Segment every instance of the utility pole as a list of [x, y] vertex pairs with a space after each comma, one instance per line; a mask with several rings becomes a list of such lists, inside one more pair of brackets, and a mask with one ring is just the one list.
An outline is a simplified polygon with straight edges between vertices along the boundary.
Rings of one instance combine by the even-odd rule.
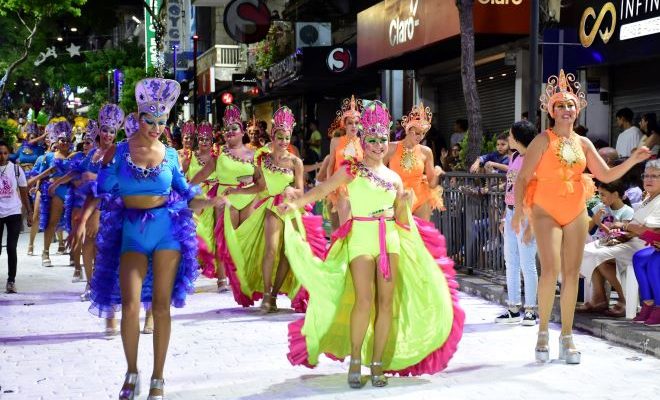
[[539, 34], [539, 0], [531, 0], [531, 8], [530, 39], [529, 49], [530, 55], [530, 69], [529, 80], [530, 78], [528, 105], [528, 119], [532, 124], [536, 125], [539, 93], [538, 72], [538, 66], [539, 62], [538, 58]]

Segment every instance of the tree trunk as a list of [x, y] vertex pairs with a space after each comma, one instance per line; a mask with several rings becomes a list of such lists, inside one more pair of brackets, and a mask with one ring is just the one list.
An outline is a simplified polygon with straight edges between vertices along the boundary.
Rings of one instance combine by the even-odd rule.
[[4, 98], [5, 91], [7, 86], [9, 82], [9, 78], [14, 69], [22, 63], [28, 58], [30, 48], [31, 48], [33, 38], [37, 31], [37, 29], [41, 22], [41, 18], [39, 16], [34, 22], [34, 26], [30, 29], [19, 14], [18, 17], [25, 27], [29, 32], [29, 36], [24, 40], [23, 52], [21, 56], [10, 64], [7, 68], [4, 75], [0, 81], [0, 99]]
[[469, 127], [468, 132], [468, 146], [466, 160], [466, 165], [471, 165], [480, 154], [483, 135], [479, 95], [477, 90], [475, 72], [475, 45], [474, 34], [473, 11], [474, 0], [456, 0], [456, 4], [459, 11], [461, 38], [461, 68], [462, 84], [467, 114], [467, 118]]

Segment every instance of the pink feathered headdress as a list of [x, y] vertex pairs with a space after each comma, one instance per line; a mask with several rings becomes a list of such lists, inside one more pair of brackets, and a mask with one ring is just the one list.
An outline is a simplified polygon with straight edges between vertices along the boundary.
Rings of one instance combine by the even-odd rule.
[[377, 99], [376, 101], [366, 103], [360, 118], [360, 123], [362, 127], [362, 137], [371, 136], [384, 136], [389, 137], [392, 122], [391, 117], [386, 105]]
[[213, 127], [209, 122], [205, 121], [202, 121], [197, 127], [197, 132], [198, 138], [213, 139]]
[[230, 125], [237, 124], [243, 132], [243, 124], [241, 118], [241, 110], [236, 106], [230, 103], [225, 109], [223, 117], [223, 121], [224, 127], [229, 127]]
[[282, 106], [274, 113], [273, 118], [273, 123], [271, 131], [271, 136], [278, 130], [282, 130], [291, 133], [296, 124], [295, 117], [291, 109], [286, 106]]
[[189, 136], [194, 135], [197, 129], [195, 122], [191, 120], [189, 120], [183, 124], [182, 129], [181, 127], [182, 136]]

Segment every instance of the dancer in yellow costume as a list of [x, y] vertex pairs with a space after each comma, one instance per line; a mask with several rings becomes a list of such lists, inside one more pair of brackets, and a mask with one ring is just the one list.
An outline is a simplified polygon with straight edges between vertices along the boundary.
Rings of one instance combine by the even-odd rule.
[[429, 147], [420, 144], [426, 134], [431, 127], [432, 114], [429, 108], [422, 103], [414, 107], [408, 116], [403, 117], [402, 125], [407, 136], [399, 142], [394, 142], [390, 144], [386, 162], [402, 179], [404, 188], [412, 190], [414, 194], [412, 209], [413, 215], [429, 222], [434, 209], [440, 210], [444, 208], [442, 198], [442, 189], [438, 184], [438, 177], [444, 173], [441, 167], [434, 166], [433, 153]]
[[[228, 290], [227, 280], [224, 273], [218, 274], [215, 257], [216, 245], [214, 231], [216, 219], [214, 209], [206, 209], [194, 214], [198, 243], [198, 258], [203, 274], [208, 277], [217, 277], [218, 292], [224, 292]], [[182, 166], [188, 181], [192, 181], [195, 176], [207, 165], [213, 166], [215, 161], [213, 151], [213, 128], [211, 124], [204, 121], [195, 128], [194, 122], [190, 121], [184, 124], [184, 131], [190, 130], [196, 133], [193, 137], [193, 143], [196, 136], [197, 150], [184, 153], [186, 157], [182, 159]], [[215, 198], [217, 191], [217, 181], [214, 170], [206, 178], [195, 183], [200, 185], [204, 197]]]
[[[342, 185], [346, 185], [351, 209], [350, 219], [336, 231], [325, 260], [313, 256], [305, 239], [294, 226], [291, 218], [285, 218], [285, 251], [295, 275], [310, 293], [306, 317], [289, 325], [289, 359], [292, 364], [312, 367], [317, 364], [319, 355], [324, 353], [335, 360], [351, 355], [348, 377], [349, 386], [356, 389], [362, 387], [361, 368], [363, 361], [371, 365], [372, 386], [382, 387], [387, 384], [385, 371], [403, 375], [433, 373], [443, 370], [455, 351], [462, 334], [464, 314], [459, 306], [452, 261], [446, 257], [443, 238], [436, 230], [434, 235], [427, 233], [424, 241], [415, 224], [409, 209], [410, 193], [405, 191], [398, 175], [382, 163], [387, 150], [391, 118], [384, 104], [377, 101], [366, 105], [360, 119], [363, 129], [361, 141], [364, 152], [364, 162], [349, 161], [327, 181], [292, 202], [278, 207], [281, 213], [287, 213], [309, 202], [320, 199]], [[376, 309], [374, 318], [372, 308]]]
[[[267, 313], [277, 311], [276, 296], [280, 293], [286, 293], [292, 300], [292, 308], [298, 311], [304, 311], [306, 304], [306, 294], [289, 270], [288, 263], [282, 252], [283, 232], [283, 223], [276, 209], [284, 197], [303, 190], [303, 165], [301, 160], [287, 151], [295, 121], [293, 114], [288, 107], [282, 107], [275, 112], [271, 134], [272, 146], [261, 148], [256, 157], [257, 166], [254, 176], [255, 185], [247, 187], [231, 187], [224, 190], [224, 195], [257, 194], [257, 201], [253, 207], [253, 213], [236, 229], [230, 224], [226, 212], [224, 223], [224, 243], [228, 251], [224, 253], [222, 260], [229, 275], [235, 298], [239, 304], [247, 307], [263, 296], [261, 311]], [[322, 235], [321, 220], [316, 216], [314, 227], [316, 233]], [[277, 271], [273, 280], [273, 270], [277, 265]], [[304, 231], [308, 231], [309, 223]]]
[[[227, 188], [252, 185], [252, 176], [254, 172], [254, 153], [243, 144], [244, 129], [240, 109], [233, 105], [227, 105], [223, 116], [225, 145], [220, 147], [216, 155], [215, 162], [207, 164], [197, 172], [191, 180], [191, 184], [199, 184], [213, 177], [216, 181], [216, 193], [224, 193]], [[228, 271], [221, 261], [221, 253], [226, 250], [224, 235], [224, 225], [225, 215], [234, 230], [249, 216], [252, 210], [251, 206], [255, 198], [255, 194], [233, 194], [228, 196], [228, 203], [222, 208], [215, 210], [217, 222], [212, 232], [214, 239], [213, 257], [216, 261], [217, 270], [205, 269], [204, 274], [209, 277], [219, 276], [218, 289], [224, 291], [227, 287], [225, 276], [230, 275], [229, 283], [235, 293], [237, 286], [236, 278], [232, 278], [233, 271]], [[220, 233], [214, 230], [220, 228]]]

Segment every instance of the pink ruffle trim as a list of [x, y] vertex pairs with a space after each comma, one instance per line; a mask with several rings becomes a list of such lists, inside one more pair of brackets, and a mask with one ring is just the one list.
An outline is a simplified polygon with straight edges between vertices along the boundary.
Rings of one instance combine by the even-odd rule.
[[[402, 370], [385, 372], [392, 374], [397, 374], [401, 376], [431, 374], [444, 370], [456, 351], [463, 333], [465, 314], [459, 304], [458, 284], [455, 280], [454, 262], [446, 256], [445, 241], [444, 236], [436, 230], [432, 223], [415, 218], [416, 224], [426, 247], [434, 258], [445, 275], [451, 295], [454, 318], [449, 336], [443, 345], [416, 364]], [[303, 365], [309, 368], [315, 368], [309, 362], [305, 338], [301, 331], [305, 320], [303, 318], [289, 324], [288, 330], [289, 344], [289, 352], [286, 356], [292, 365]], [[338, 235], [333, 235], [333, 241], [342, 236], [342, 232], [334, 232]], [[329, 358], [341, 361], [337, 356], [325, 353]], [[351, 228], [345, 224], [338, 230]]]
[[441, 347], [431, 353], [418, 363], [402, 370], [394, 371], [387, 371], [388, 373], [397, 374], [401, 376], [431, 374], [436, 373], [445, 369], [456, 351], [459, 343], [462, 337], [465, 318], [465, 314], [459, 303], [458, 284], [454, 279], [456, 274], [453, 261], [446, 256], [445, 239], [443, 235], [434, 227], [432, 223], [419, 219], [415, 217], [415, 222], [422, 238], [427, 249], [432, 255], [445, 275], [451, 295], [453, 312], [453, 321], [451, 330], [447, 339]]
[[205, 241], [198, 235], [197, 237], [198, 245], [198, 258], [200, 266], [203, 275], [209, 278], [216, 278], [217, 276], [216, 268], [215, 263], [215, 258], [214, 254], [210, 251]]

